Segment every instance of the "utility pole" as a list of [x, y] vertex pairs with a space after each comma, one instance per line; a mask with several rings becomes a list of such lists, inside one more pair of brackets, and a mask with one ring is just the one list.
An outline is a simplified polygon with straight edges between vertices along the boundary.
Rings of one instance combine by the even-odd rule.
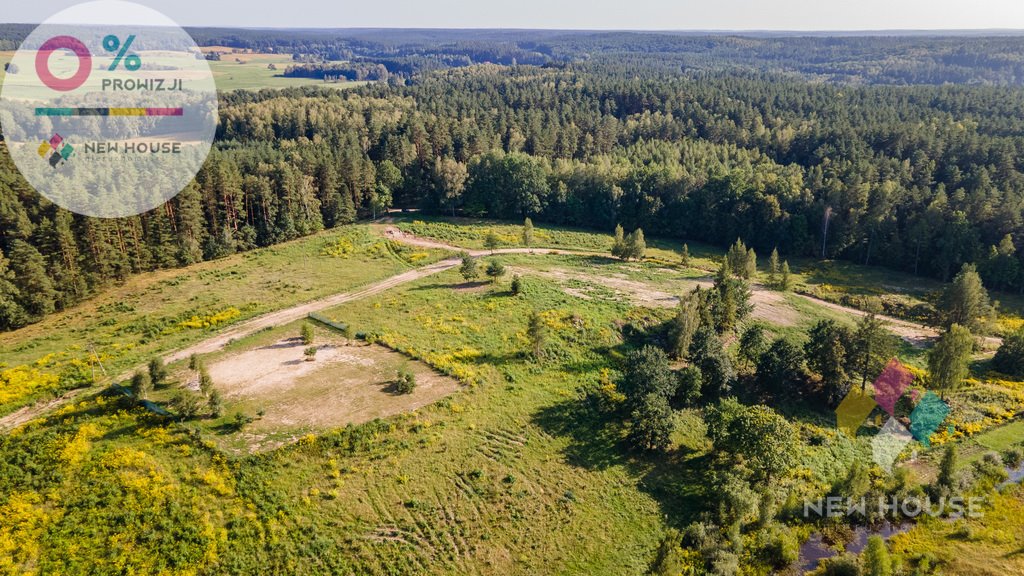
[[88, 346], [89, 346], [90, 358], [90, 366], [92, 370], [92, 376], [94, 383], [96, 380], [95, 371], [95, 367], [92, 361], [91, 361], [94, 357], [97, 365], [99, 365], [103, 374], [104, 378], [108, 377], [108, 374], [101, 362], [99, 354], [95, 350], [94, 344], [90, 342]]

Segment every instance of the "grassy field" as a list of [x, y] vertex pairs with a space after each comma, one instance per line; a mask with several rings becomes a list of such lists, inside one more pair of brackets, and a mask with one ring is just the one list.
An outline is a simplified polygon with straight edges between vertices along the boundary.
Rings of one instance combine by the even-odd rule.
[[[265, 88], [284, 88], [308, 86], [322, 86], [343, 89], [362, 85], [366, 82], [340, 82], [328, 83], [310, 78], [288, 78], [283, 76], [285, 68], [294, 63], [290, 55], [250, 53], [231, 53], [229, 49], [214, 47], [203, 47], [204, 52], [216, 51], [227, 52], [222, 55], [220, 61], [210, 61], [210, 65], [219, 91], [250, 90], [257, 90]], [[274, 65], [276, 70], [270, 69], [270, 65]]]
[[3, 81], [5, 77], [6, 73], [4, 69], [6, 64], [10, 62], [14, 55], [14, 51], [0, 51], [0, 86], [2, 86]]
[[[832, 302], [913, 320], [922, 320], [914, 307], [934, 301], [945, 285], [941, 282], [873, 266], [864, 266], [844, 261], [822, 261], [793, 257], [790, 262], [797, 291]], [[404, 215], [398, 218], [398, 226], [405, 231], [470, 248], [483, 248], [484, 240], [491, 231], [495, 232], [506, 246], [519, 246], [522, 228], [520, 224], [478, 219], [428, 217]], [[612, 243], [611, 231], [604, 233], [580, 229], [538, 226], [535, 245], [539, 247], [584, 249], [607, 253]], [[1024, 300], [1018, 294], [992, 293], [992, 299], [1000, 303], [1000, 330], [1009, 331], [1017, 327], [1024, 312]], [[710, 272], [716, 271], [725, 249], [696, 242], [687, 242], [691, 257], [691, 267]], [[678, 264], [683, 241], [647, 238], [648, 260]], [[763, 275], [767, 267], [768, 254], [759, 254], [759, 267]]]
[[7, 384], [0, 395], [0, 413], [5, 413], [36, 398], [67, 388], [58, 381], [59, 374], [75, 368], [91, 373], [116, 375], [159, 354], [208, 337], [214, 332], [251, 317], [367, 284], [439, 258], [442, 253], [435, 250], [389, 249], [389, 244], [361, 225], [321, 233], [311, 237], [181, 269], [161, 271], [133, 277], [87, 301], [20, 330], [0, 334], [0, 346], [4, 351], [0, 373]]
[[[621, 455], [614, 431], [604, 432], [599, 443], [565, 427], [578, 384], [597, 378], [609, 357], [592, 348], [618, 344], [613, 322], [629, 309], [623, 305], [578, 306], [573, 298], [539, 282], [530, 282], [527, 298], [510, 297], [506, 286], [465, 289], [457, 272], [448, 272], [368, 301], [342, 307], [329, 314], [379, 336], [386, 343], [426, 359], [435, 369], [459, 376], [471, 388], [415, 413], [319, 437], [306, 437], [269, 455], [229, 461], [221, 468], [212, 465], [223, 460], [201, 449], [179, 458], [188, 437], [173, 426], [155, 432], [140, 413], [89, 401], [44, 424], [32, 425], [14, 438], [21, 451], [55, 430], [68, 431], [53, 442], [73, 442], [82, 428], [91, 440], [76, 445], [83, 468], [91, 470], [127, 448], [140, 452], [138, 468], [148, 463], [167, 486], [164, 499], [201, 498], [205, 503], [167, 522], [191, 521], [208, 512], [197, 549], [217, 548], [220, 567], [283, 571], [301, 561], [307, 574], [335, 571], [375, 574], [450, 573], [640, 573], [645, 569], [663, 529], [663, 513], [688, 514], [667, 473], [673, 462], [652, 465]], [[539, 366], [521, 354], [522, 316], [535, 307], [543, 308], [555, 334], [550, 360]], [[69, 570], [62, 558], [77, 558], [63, 544], [21, 534], [24, 551], [44, 544], [38, 565]], [[88, 475], [61, 486], [53, 507], [60, 511], [73, 494], [91, 489]], [[62, 511], [46, 528], [65, 533], [84, 519]], [[95, 535], [120, 531], [113, 519], [93, 518]], [[271, 340], [294, 333], [294, 326], [257, 336]], [[199, 424], [199, 439], [215, 434], [213, 421]], [[196, 565], [203, 554], [183, 555], [181, 569]], [[131, 546], [117, 539], [112, 554], [121, 558]], [[104, 506], [127, 507], [132, 491]], [[36, 491], [21, 494], [30, 503], [38, 500]], [[198, 446], [215, 447], [214, 439], [201, 439]], [[167, 439], [166, 445], [145, 441], [154, 436]], [[156, 549], [170, 545], [161, 533]], [[152, 562], [149, 554], [128, 564]]]
[[[707, 508], [713, 458], [700, 410], [680, 410], [671, 452], [661, 456], [639, 455], [625, 448], [625, 426], [585, 410], [578, 388], [613, 382], [630, 345], [622, 336], [623, 325], [649, 326], [673, 314], [671, 298], [710, 278], [716, 252], [692, 245], [695, 269], [681, 267], [670, 243], [653, 242], [652, 259], [627, 263], [600, 256], [518, 254], [495, 257], [523, 279], [523, 293], [513, 297], [509, 280], [468, 282], [454, 269], [328, 310], [325, 315], [402, 354], [366, 364], [366, 357], [325, 348], [323, 363], [303, 363], [294, 342], [300, 323], [272, 327], [203, 357], [226, 401], [224, 416], [176, 424], [159, 421], [122, 399], [92, 396], [0, 439], [0, 515], [15, 518], [16, 531], [0, 527], [0, 558], [54, 573], [79, 573], [96, 560], [116, 563], [126, 571], [323, 573], [408, 574], [644, 574], [666, 529], [684, 527]], [[123, 353], [120, 366], [129, 367], [155, 350], [194, 341], [217, 327], [182, 330], [196, 315], [200, 326], [231, 304], [249, 316], [248, 301], [285, 306], [409, 268], [414, 253], [380, 249], [379, 227], [355, 227], [182, 271], [146, 275], [40, 327], [4, 336], [1, 346], [35, 344], [17, 352], [26, 363], [44, 352], [103, 337], [115, 342], [133, 332], [116, 332], [152, 316], [173, 331]], [[781, 499], [819, 494], [845, 475], [852, 461], [870, 461], [870, 435], [848, 438], [835, 430], [831, 414], [799, 405], [778, 407], [794, 421], [803, 444], [799, 465], [779, 483]], [[981, 379], [951, 398], [963, 434], [980, 446], [1000, 448], [1017, 435], [1016, 423], [994, 429], [1011, 410], [1024, 410], [1023, 384]], [[464, 386], [420, 403], [401, 405], [369, 422], [362, 397], [388, 404], [381, 390], [389, 374], [406, 362], [423, 380], [439, 374]], [[936, 559], [957, 568], [988, 553], [1008, 554], [1019, 497], [1010, 495], [976, 537], [956, 542], [963, 560], [942, 553]], [[850, 321], [839, 311], [791, 294], [763, 303], [770, 331], [801, 342], [807, 327], [822, 317]], [[468, 247], [478, 247], [489, 228], [516, 244], [516, 226], [417, 224], [409, 221], [398, 226]], [[958, 529], [923, 525], [895, 543], [906, 557], [939, 551]], [[605, 250], [609, 237], [575, 230], [537, 229], [538, 245]], [[528, 353], [527, 317], [536, 310], [549, 333], [540, 362]], [[195, 375], [180, 363], [171, 367], [175, 384], [156, 391], [155, 400], [168, 400]], [[339, 336], [318, 328], [318, 344], [344, 347]], [[1015, 571], [1021, 562], [1011, 554], [992, 566]], [[239, 412], [257, 419], [237, 430], [231, 424]], [[63, 325], [77, 329], [58, 340], [46, 340]], [[966, 426], [974, 417], [986, 419], [987, 431]], [[338, 387], [351, 390], [344, 398], [331, 395]]]
[[[294, 63], [290, 55], [246, 53], [232, 54], [228, 48], [209, 47], [203, 50], [208, 52], [213, 50], [226, 51], [221, 61], [209, 61], [218, 91], [257, 90], [267, 88], [284, 88], [308, 86], [324, 86], [342, 89], [364, 85], [366, 82], [339, 82], [329, 83], [309, 78], [287, 78], [283, 76], [285, 68]], [[14, 51], [0, 51], [0, 86], [5, 78], [4, 65], [14, 57]], [[70, 75], [70, 70], [62, 72], [55, 68], [54, 73]], [[269, 69], [272, 63], [277, 70]]]
[[928, 518], [908, 532], [894, 537], [891, 544], [893, 550], [909, 559], [928, 558], [931, 566], [940, 565], [941, 574], [981, 576], [999, 576], [1024, 573], [1024, 523], [1020, 522], [1024, 514], [1024, 488], [1017, 486], [993, 496], [983, 511], [984, 517], [977, 519], [964, 519], [952, 521]]

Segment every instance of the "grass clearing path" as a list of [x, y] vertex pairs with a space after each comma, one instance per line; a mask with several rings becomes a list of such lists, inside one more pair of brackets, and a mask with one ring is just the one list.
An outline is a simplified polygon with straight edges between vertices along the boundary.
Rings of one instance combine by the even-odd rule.
[[[212, 337], [164, 356], [165, 362], [170, 363], [186, 359], [193, 354], [206, 354], [218, 351], [231, 342], [253, 334], [267, 328], [287, 324], [303, 318], [310, 314], [369, 297], [402, 285], [455, 268], [460, 265], [461, 261], [458, 257], [447, 259], [384, 279], [355, 291], [336, 294], [252, 318]], [[388, 239], [418, 247], [465, 252], [475, 257], [510, 254], [608, 256], [604, 252], [580, 249], [529, 248], [508, 248], [491, 250], [467, 249], [439, 241], [415, 236], [390, 225], [382, 228], [382, 234]], [[94, 386], [70, 391], [55, 399], [27, 406], [0, 418], [0, 432], [12, 430], [98, 387]], [[893, 332], [916, 347], [921, 347], [939, 335], [935, 329], [924, 325], [879, 314], [879, 317]], [[798, 294], [801, 299], [858, 318], [867, 315], [863, 311], [818, 299], [808, 295]], [[751, 286], [756, 298], [777, 294], [758, 284]], [[111, 380], [120, 381], [130, 377], [132, 369]], [[989, 343], [997, 345], [1002, 341], [997, 338], [988, 338]]]

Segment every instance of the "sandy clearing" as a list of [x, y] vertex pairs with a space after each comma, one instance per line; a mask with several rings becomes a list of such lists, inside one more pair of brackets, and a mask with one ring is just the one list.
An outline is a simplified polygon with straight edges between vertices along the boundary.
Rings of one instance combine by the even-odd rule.
[[[432, 403], [463, 388], [457, 380], [438, 374], [425, 365], [380, 346], [357, 344], [349, 345], [342, 339], [331, 339], [319, 345], [315, 361], [306, 361], [303, 353], [305, 348], [300, 339], [291, 338], [223, 358], [207, 367], [216, 387], [229, 399], [263, 411], [264, 415], [249, 427], [250, 432], [273, 431], [331, 429], [412, 411]], [[396, 394], [391, 388], [399, 367], [415, 373], [417, 384], [415, 391], [407, 395]]]
[[[524, 268], [514, 267], [512, 271], [521, 275], [533, 275], [555, 280], [562, 284], [574, 280], [606, 287], [611, 289], [637, 306], [664, 308], [672, 308], [678, 306], [680, 300], [678, 296], [651, 286], [644, 282], [630, 279], [620, 274], [613, 274], [601, 276], [581, 273], [564, 269], [553, 269], [541, 271]], [[783, 293], [754, 289], [752, 293], [751, 301], [754, 307], [752, 317], [782, 326], [793, 326], [799, 321], [799, 314], [786, 303]], [[713, 281], [709, 278], [678, 280], [678, 293], [686, 293], [697, 287], [704, 289], [713, 288]], [[585, 288], [562, 286], [563, 291], [568, 294], [589, 300], [594, 298]]]
[[[876, 315], [888, 328], [892, 332], [916, 348], [925, 348], [928, 343], [939, 337], [939, 331], [934, 328], [884, 315]], [[824, 307], [859, 318], [867, 316], [868, 312], [844, 306], [802, 294], [795, 294], [799, 297]]]
[[[217, 351], [229, 342], [252, 334], [264, 328], [289, 323], [305, 317], [309, 314], [386, 291], [394, 287], [451, 269], [460, 264], [459, 258], [451, 258], [400, 274], [352, 292], [342, 293], [257, 317], [237, 325], [217, 335], [189, 347], [166, 355], [165, 361], [181, 360], [194, 353], [201, 354]], [[459, 247], [403, 233], [396, 226], [383, 226], [382, 233], [388, 238], [415, 246], [460, 252], [465, 251], [475, 256], [510, 254], [608, 255], [596, 251], [552, 249], [513, 248], [493, 250], [465, 250]], [[26, 407], [0, 418], [0, 431], [11, 430], [60, 406], [85, 392], [94, 391], [95, 387], [70, 391], [55, 400], [49, 400]], [[880, 319], [887, 323], [892, 331], [914, 346], [922, 347], [939, 335], [935, 329], [916, 323], [880, 315]], [[756, 316], [782, 325], [788, 312], [777, 306], [773, 307], [783, 296], [756, 285], [753, 290]], [[801, 298], [858, 318], [867, 315], [863, 311], [832, 303], [804, 294], [797, 294]], [[101, 385], [126, 379], [133, 373], [134, 369], [111, 379], [107, 379]], [[984, 340], [988, 346], [997, 346], [1002, 342], [1000, 338], [989, 337]], [[667, 302], [656, 296], [655, 301]]]

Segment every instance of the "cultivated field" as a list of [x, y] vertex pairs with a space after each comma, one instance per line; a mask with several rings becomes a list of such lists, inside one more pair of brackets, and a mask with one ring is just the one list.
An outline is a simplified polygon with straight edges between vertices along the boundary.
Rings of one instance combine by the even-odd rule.
[[[250, 53], [233, 53], [231, 49], [222, 47], [204, 47], [203, 52], [222, 52], [221, 60], [209, 62], [219, 91], [256, 90], [267, 88], [286, 88], [308, 86], [322, 86], [343, 89], [362, 85], [366, 82], [327, 82], [310, 78], [290, 78], [283, 76], [285, 69], [294, 63], [290, 55]], [[270, 69], [271, 64], [277, 69]]]
[[[290, 55], [246, 53], [232, 54], [228, 48], [218, 47], [204, 47], [203, 51], [223, 51], [222, 60], [209, 62], [218, 91], [257, 90], [267, 88], [286, 88], [308, 86], [322, 86], [343, 89], [362, 85], [366, 82], [326, 82], [310, 78], [288, 78], [283, 76], [285, 68], [294, 63]], [[0, 51], [0, 85], [5, 79], [4, 65], [14, 57], [14, 51]], [[71, 70], [61, 70], [56, 64], [53, 72], [59, 75], [70, 75]], [[153, 60], [159, 62], [159, 57], [149, 56]], [[269, 67], [275, 65], [276, 70]]]

